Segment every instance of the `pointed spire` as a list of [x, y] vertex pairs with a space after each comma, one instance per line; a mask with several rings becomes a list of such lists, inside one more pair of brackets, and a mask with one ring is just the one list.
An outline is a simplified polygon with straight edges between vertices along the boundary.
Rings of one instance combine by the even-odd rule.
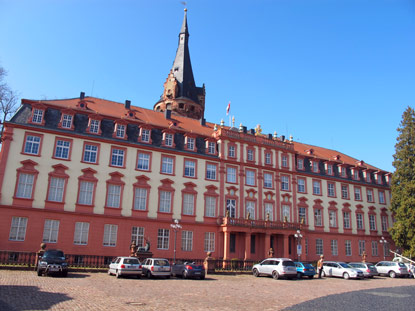
[[185, 8], [184, 10], [185, 14], [184, 12], [184, 17], [181, 29], [180, 34], [185, 34], [189, 35], [188, 31], [187, 20], [187, 8]]

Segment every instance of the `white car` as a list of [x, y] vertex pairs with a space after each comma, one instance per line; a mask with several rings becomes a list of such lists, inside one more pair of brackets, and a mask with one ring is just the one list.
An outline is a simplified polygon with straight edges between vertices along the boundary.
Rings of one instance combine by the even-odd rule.
[[379, 275], [386, 275], [392, 278], [399, 277], [409, 277], [409, 273], [407, 268], [405, 264], [400, 262], [386, 261], [382, 261], [376, 264], [377, 271], [378, 270]]
[[151, 278], [155, 276], [163, 276], [167, 278], [170, 278], [171, 268], [169, 261], [167, 259], [159, 258], [147, 258], [142, 265], [143, 275], [149, 277], [147, 278]]
[[359, 270], [354, 268], [348, 264], [344, 262], [326, 261], [327, 262], [323, 262], [323, 270], [322, 272], [323, 276], [328, 277], [330, 276], [335, 277], [342, 277], [345, 279], [354, 278], [361, 279], [365, 278], [363, 272]]
[[108, 274], [110, 275], [114, 275], [115, 274], [117, 278], [121, 277], [122, 276], [130, 276], [132, 275], [138, 277], [136, 278], [140, 278], [142, 274], [142, 267], [140, 262], [137, 258], [133, 257], [117, 257], [109, 266]]
[[297, 277], [297, 269], [294, 263], [291, 259], [285, 258], [268, 258], [259, 263], [254, 265], [252, 270], [253, 276], [257, 277], [261, 275], [268, 275], [273, 277], [274, 279], [285, 278], [293, 279]]

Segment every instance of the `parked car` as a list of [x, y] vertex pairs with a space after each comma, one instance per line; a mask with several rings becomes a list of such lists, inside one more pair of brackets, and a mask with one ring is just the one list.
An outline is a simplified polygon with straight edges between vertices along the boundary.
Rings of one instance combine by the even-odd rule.
[[142, 265], [142, 273], [149, 278], [151, 278], [155, 276], [163, 276], [170, 279], [171, 267], [168, 260], [167, 259], [159, 258], [147, 258]]
[[202, 280], [205, 279], [205, 269], [203, 265], [198, 265], [193, 262], [183, 262], [185, 263], [181, 263], [173, 264], [171, 267], [171, 275], [174, 276], [179, 276], [185, 278], [198, 278]]
[[38, 262], [37, 269], [37, 275], [42, 277], [42, 274], [48, 275], [49, 274], [59, 274], [62, 276], [66, 277], [68, 273], [68, 265], [63, 251], [54, 249], [45, 251], [45, 252]]
[[267, 275], [271, 276], [275, 279], [284, 278], [292, 279], [296, 278], [297, 274], [297, 270], [295, 264], [291, 259], [283, 258], [268, 258], [259, 263], [254, 265], [252, 270], [253, 276], [257, 277], [261, 275]]
[[415, 267], [414, 265], [409, 263], [405, 263], [406, 266], [408, 270], [409, 276], [410, 278], [414, 278], [415, 271]]
[[322, 275], [326, 277], [342, 277], [345, 279], [354, 278], [358, 279], [362, 279], [365, 277], [364, 276], [363, 272], [359, 270], [352, 267], [346, 263], [345, 262], [327, 261], [323, 263], [323, 268]]
[[373, 263], [361, 262], [353, 262], [349, 263], [349, 265], [356, 269], [363, 271], [364, 277], [370, 278], [372, 278], [375, 276], [379, 275], [379, 274], [374, 264]]
[[317, 273], [315, 268], [309, 263], [297, 262], [295, 262], [295, 264], [297, 271], [297, 278], [300, 279], [304, 277], [302, 276], [306, 276], [311, 279], [312, 279], [316, 273]]
[[132, 257], [117, 257], [109, 266], [108, 274], [110, 275], [114, 275], [115, 274], [117, 278], [121, 277], [122, 276], [136, 276], [137, 278], [141, 277], [142, 273], [142, 267], [140, 262], [138, 258]]
[[385, 261], [381, 261], [376, 264], [376, 267], [379, 274], [388, 276], [392, 278], [399, 277], [409, 277], [409, 273], [407, 268], [405, 264], [401, 262]]

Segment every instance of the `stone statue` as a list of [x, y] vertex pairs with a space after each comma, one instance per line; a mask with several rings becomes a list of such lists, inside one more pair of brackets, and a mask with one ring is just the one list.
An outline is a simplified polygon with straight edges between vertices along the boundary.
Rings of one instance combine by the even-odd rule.
[[149, 239], [146, 238], [145, 241], [146, 239], [146, 243], [144, 247], [140, 247], [138, 248], [138, 252], [149, 252], [150, 250], [150, 243]]
[[132, 257], [136, 257], [137, 249], [137, 247], [135, 241], [132, 241], [131, 245], [130, 246], [130, 256]]
[[268, 252], [268, 257], [270, 257], [270, 258], [274, 256], [274, 252], [272, 247], [271, 247]]
[[39, 260], [43, 255], [45, 252], [46, 247], [47, 245], [45, 243], [41, 243], [40, 245], [40, 249], [36, 252], [35, 264], [35, 268], [36, 270], [37, 266]]
[[365, 252], [366, 251], [363, 251], [362, 256], [362, 262], [366, 262], [366, 258], [367, 256]]

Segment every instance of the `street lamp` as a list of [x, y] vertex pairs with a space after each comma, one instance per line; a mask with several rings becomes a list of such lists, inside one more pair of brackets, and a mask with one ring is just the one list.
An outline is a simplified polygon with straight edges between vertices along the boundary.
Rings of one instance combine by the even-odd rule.
[[173, 263], [175, 264], [176, 258], [176, 250], [177, 232], [183, 227], [179, 224], [179, 220], [177, 219], [175, 219], [173, 224], [170, 225], [174, 232], [174, 259]]
[[386, 246], [388, 242], [383, 236], [382, 236], [379, 242], [380, 242], [383, 248], [384, 258], [385, 261], [386, 259]]
[[296, 237], [297, 243], [297, 250], [298, 262], [300, 262], [300, 257], [302, 253], [301, 242], [301, 240], [303, 237], [300, 231], [301, 230], [297, 230], [297, 231], [294, 235], [295, 239]]

